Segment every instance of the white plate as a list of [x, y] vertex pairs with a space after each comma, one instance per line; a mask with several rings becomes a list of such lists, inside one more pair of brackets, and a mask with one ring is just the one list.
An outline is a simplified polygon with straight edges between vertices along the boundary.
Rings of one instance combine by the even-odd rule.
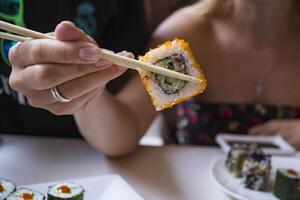
[[[87, 200], [145, 200], [130, 187], [128, 183], [125, 182], [123, 178], [118, 175], [107, 175], [103, 176], [72, 180], [67, 180], [80, 185], [85, 188], [85, 194], [84, 199]], [[53, 182], [24, 186], [24, 187], [38, 191], [46, 194], [49, 186], [59, 182], [63, 182], [62, 180], [57, 182]]]
[[[229, 172], [225, 166], [225, 158], [219, 158], [212, 164], [210, 172], [211, 176], [214, 181], [219, 187], [222, 190], [227, 194], [232, 197], [239, 200], [279, 200], [273, 195], [271, 190], [268, 192], [264, 192], [256, 191], [244, 188], [241, 178], [236, 178], [232, 175]], [[275, 175], [278, 168], [291, 168], [300, 171], [300, 158], [277, 157], [273, 156], [272, 159], [272, 173], [270, 183], [274, 182]]]

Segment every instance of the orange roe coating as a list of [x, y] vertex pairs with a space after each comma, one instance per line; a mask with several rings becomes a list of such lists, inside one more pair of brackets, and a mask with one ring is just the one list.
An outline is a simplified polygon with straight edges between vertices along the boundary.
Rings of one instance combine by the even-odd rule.
[[25, 200], [33, 200], [33, 194], [29, 193], [24, 193], [19, 196]]
[[67, 186], [61, 186], [59, 189], [61, 193], [71, 193], [71, 189]]
[[[188, 43], [181, 39], [176, 38], [172, 41], [168, 41], [158, 46], [157, 48], [163, 47], [171, 47], [173, 42], [177, 43], [184, 51], [188, 53], [188, 58], [190, 62], [191, 60], [192, 66], [192, 68], [197, 70], [199, 74], [198, 78], [202, 81], [199, 83], [200, 87], [195, 88], [192, 93], [186, 96], [179, 98], [178, 98], [167, 104], [162, 105], [158, 105], [154, 96], [150, 95], [151, 97], [152, 103], [158, 112], [159, 111], [168, 108], [169, 108], [175, 105], [201, 93], [205, 90], [207, 85], [207, 81], [205, 78], [204, 74], [196, 60], [192, 51], [190, 48]], [[146, 76], [144, 70], [139, 70], [140, 75], [142, 79], [142, 81], [146, 89], [149, 94], [152, 94], [152, 89], [150, 85], [150, 81], [149, 80], [150, 78], [147, 74]], [[151, 54], [147, 53], [143, 56], [140, 56], [139, 59], [140, 61], [147, 62], [149, 63], [151, 59], [150, 60], [150, 55]], [[152, 49], [151, 48], [149, 52], [151, 52]]]

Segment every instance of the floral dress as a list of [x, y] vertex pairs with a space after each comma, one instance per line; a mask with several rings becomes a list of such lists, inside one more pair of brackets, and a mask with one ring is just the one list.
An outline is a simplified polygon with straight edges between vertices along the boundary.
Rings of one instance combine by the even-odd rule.
[[177, 105], [177, 126], [176, 130], [173, 134], [173, 138], [177, 144], [215, 144], [215, 136], [219, 133], [233, 133], [246, 134], [251, 127], [268, 121], [272, 119], [291, 119], [300, 117], [300, 107], [296, 108], [285, 106], [264, 106], [260, 104], [254, 105], [221, 104], [205, 103], [200, 103], [190, 100]]

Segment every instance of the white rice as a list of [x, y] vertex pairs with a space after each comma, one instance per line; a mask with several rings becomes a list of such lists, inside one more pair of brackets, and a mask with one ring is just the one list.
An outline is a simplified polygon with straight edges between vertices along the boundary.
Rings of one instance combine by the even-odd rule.
[[[63, 198], [71, 198], [80, 194], [84, 192], [84, 189], [82, 187], [70, 182], [66, 182], [64, 183], [60, 183], [49, 187], [48, 195], [49, 193], [51, 196]], [[72, 193], [64, 193], [60, 192], [59, 188], [63, 186], [66, 186], [70, 188], [71, 192]]]
[[24, 198], [20, 197], [23, 193], [28, 193], [33, 194], [33, 200], [44, 200], [45, 198], [45, 196], [41, 193], [31, 190], [25, 188], [21, 188], [19, 189], [15, 192], [10, 195], [7, 199], [8, 200], [24, 200]]

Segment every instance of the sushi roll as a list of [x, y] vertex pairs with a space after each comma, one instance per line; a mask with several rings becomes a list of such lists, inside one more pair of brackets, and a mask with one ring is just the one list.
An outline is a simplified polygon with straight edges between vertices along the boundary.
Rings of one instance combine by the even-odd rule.
[[248, 158], [249, 154], [248, 147], [245, 145], [234, 144], [227, 156], [225, 163], [225, 165], [227, 168], [234, 176], [239, 177], [241, 176], [243, 165], [246, 159]]
[[48, 200], [83, 200], [84, 196], [84, 188], [80, 186], [73, 183], [68, 182], [66, 183], [60, 183], [49, 187], [48, 192]]
[[244, 184], [246, 188], [254, 190], [263, 191], [267, 190], [268, 181], [270, 176], [271, 170], [271, 156], [263, 154], [264, 153], [259, 152], [255, 152], [251, 154], [249, 158], [245, 160], [242, 171], [242, 175]]
[[288, 169], [278, 169], [276, 175], [275, 183], [274, 188], [274, 195], [280, 199], [281, 200], [300, 200], [300, 173], [295, 171], [296, 170]]
[[206, 81], [203, 73], [196, 61], [190, 48], [188, 44], [184, 40], [177, 39], [167, 42], [161, 45], [156, 48], [151, 50], [143, 56], [139, 56], [139, 60], [145, 62], [152, 64], [194, 77], [198, 78], [202, 81], [199, 84], [176, 79], [157, 74], [143, 70], [139, 70], [140, 75], [148, 93], [150, 94], [153, 104], [157, 111], [159, 111], [171, 107], [176, 104], [192, 97], [204, 91], [206, 87]]
[[2, 179], [0, 179], [0, 200], [6, 200], [8, 196], [16, 190], [16, 185], [12, 182], [8, 180]]
[[7, 199], [8, 200], [45, 200], [45, 196], [42, 193], [28, 189], [24, 188], [21, 188], [19, 189], [10, 195]]

